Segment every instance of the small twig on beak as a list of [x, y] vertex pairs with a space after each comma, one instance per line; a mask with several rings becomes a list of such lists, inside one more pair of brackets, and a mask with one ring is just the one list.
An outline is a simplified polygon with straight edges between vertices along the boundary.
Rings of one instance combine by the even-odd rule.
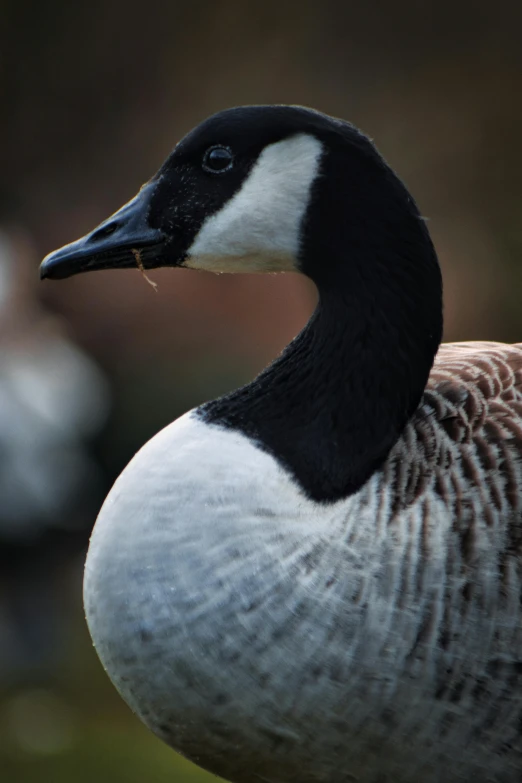
[[132, 249], [132, 253], [136, 261], [137, 266], [139, 270], [145, 279], [152, 287], [157, 294], [158, 287], [157, 283], [150, 279], [146, 273], [142, 262], [140, 250], [136, 249]]

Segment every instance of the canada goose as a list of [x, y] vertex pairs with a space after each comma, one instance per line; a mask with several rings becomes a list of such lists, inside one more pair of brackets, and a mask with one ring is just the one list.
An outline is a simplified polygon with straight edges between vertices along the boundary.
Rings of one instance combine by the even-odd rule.
[[200, 765], [236, 783], [348, 783], [486, 783], [519, 783], [522, 775], [522, 523], [522, 345], [467, 343], [439, 346], [442, 332], [441, 275], [427, 227], [408, 191], [365, 136], [348, 123], [300, 106], [253, 106], [221, 111], [188, 134], [136, 197], [87, 236], [45, 257], [41, 277], [62, 278], [79, 272], [111, 268], [181, 266], [214, 271], [301, 271], [316, 283], [320, 301], [308, 325], [266, 370], [249, 385], [187, 413], [145, 444], [120, 476], [99, 514], [87, 558], [84, 595], [88, 625], [102, 664], [127, 703], [158, 736]]

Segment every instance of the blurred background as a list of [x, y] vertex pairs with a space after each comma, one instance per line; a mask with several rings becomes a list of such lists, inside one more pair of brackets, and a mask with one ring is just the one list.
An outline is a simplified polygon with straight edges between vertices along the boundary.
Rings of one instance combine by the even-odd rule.
[[89, 534], [105, 493], [134, 452], [158, 429], [189, 408], [252, 378], [303, 325], [314, 306], [314, 292], [299, 276], [218, 277], [181, 270], [156, 270], [157, 295], [137, 271], [97, 273], [57, 283], [39, 283], [36, 269], [44, 254], [88, 231], [136, 193], [186, 131], [215, 110], [242, 103], [301, 103], [349, 119], [368, 133], [413, 192], [429, 222], [445, 278], [446, 339], [491, 339], [522, 342], [522, 4], [517, 0], [351, 2], [212, 0], [103, 2], [99, 0], [0, 0], [0, 771], [5, 782], [122, 783], [211, 780], [149, 735], [122, 703], [98, 664], [84, 625], [81, 598], [82, 567]]

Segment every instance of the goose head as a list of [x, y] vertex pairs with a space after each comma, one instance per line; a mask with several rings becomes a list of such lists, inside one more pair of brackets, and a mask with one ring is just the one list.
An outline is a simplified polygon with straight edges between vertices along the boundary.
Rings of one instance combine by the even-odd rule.
[[[389, 263], [388, 274], [406, 278], [415, 274], [414, 267], [405, 272], [392, 255], [415, 259], [415, 265], [435, 290], [440, 286], [437, 262], [424, 224], [412, 197], [366, 136], [349, 123], [301, 106], [245, 106], [222, 111], [201, 123], [179, 142], [157, 173], [135, 197], [86, 236], [47, 255], [41, 266], [41, 278], [57, 279], [93, 270], [136, 267], [136, 250], [144, 267], [177, 266], [220, 272], [261, 272], [296, 271], [305, 273], [320, 286], [337, 282], [339, 275], [379, 275], [379, 265]], [[441, 300], [434, 297], [436, 310]]]

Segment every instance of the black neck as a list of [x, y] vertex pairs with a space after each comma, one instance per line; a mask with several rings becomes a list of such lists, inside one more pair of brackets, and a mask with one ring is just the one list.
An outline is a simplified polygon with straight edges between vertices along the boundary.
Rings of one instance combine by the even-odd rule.
[[[357, 491], [384, 461], [420, 402], [441, 337], [442, 325], [442, 290], [439, 266], [426, 228], [411, 197], [390, 171], [391, 193], [388, 204], [375, 204], [377, 194], [360, 194], [350, 214], [360, 205], [364, 215], [346, 222], [336, 211], [336, 204], [316, 193], [317, 207], [305, 230], [301, 268], [315, 281], [319, 291], [319, 303], [309, 323], [277, 360], [248, 385], [201, 408], [204, 420], [235, 428], [253, 438], [289, 469], [307, 495], [317, 501], [335, 501]], [[374, 230], [362, 219], [373, 202], [377, 216]]]

